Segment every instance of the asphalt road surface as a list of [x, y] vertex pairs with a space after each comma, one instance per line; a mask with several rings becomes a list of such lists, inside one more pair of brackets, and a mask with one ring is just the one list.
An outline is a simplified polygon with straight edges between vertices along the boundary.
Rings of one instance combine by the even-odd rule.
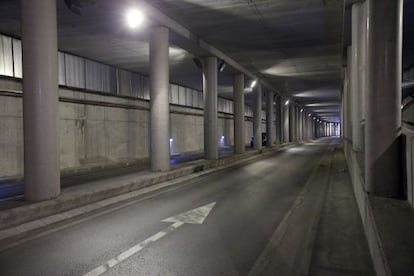
[[121, 208], [110, 210], [71, 222], [67, 226], [55, 231], [51, 230], [45, 234], [0, 252], [0, 275], [124, 275], [248, 275], [279, 225], [304, 187], [308, 179], [321, 159], [338, 140], [332, 138], [285, 149], [270, 157], [200, 177], [176, 186], [143, 197]]

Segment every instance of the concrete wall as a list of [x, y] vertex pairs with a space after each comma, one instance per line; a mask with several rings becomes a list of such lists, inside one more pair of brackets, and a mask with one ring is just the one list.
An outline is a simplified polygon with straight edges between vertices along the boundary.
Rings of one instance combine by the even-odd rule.
[[[149, 102], [137, 99], [124, 98], [83, 92], [60, 87], [59, 94], [61, 98], [59, 106], [60, 114], [60, 145], [61, 149], [60, 166], [62, 170], [74, 170], [81, 168], [131, 163], [148, 158], [149, 152]], [[23, 175], [23, 136], [22, 99], [20, 93], [14, 93], [0, 92], [0, 177]], [[194, 108], [171, 105], [171, 128], [170, 132], [173, 139], [172, 148], [173, 152], [195, 152], [203, 150], [203, 110]], [[233, 115], [220, 113], [218, 126], [219, 140], [224, 136], [223, 146], [229, 146], [234, 144]], [[21, 83], [15, 80], [1, 79], [0, 84], [0, 90], [8, 90], [21, 91]], [[252, 131], [252, 123], [246, 120], [246, 144], [249, 144]]]

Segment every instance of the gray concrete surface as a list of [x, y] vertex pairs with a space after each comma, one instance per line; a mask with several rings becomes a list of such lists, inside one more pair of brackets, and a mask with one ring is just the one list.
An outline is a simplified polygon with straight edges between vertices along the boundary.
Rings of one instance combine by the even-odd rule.
[[254, 96], [253, 117], [253, 145], [255, 150], [260, 150], [262, 147], [262, 132], [264, 128], [262, 126], [262, 104], [263, 106], [262, 99], [262, 85], [260, 82], [260, 80], [256, 80], [256, 84], [253, 88], [254, 92], [253, 91]]
[[238, 74], [234, 75], [233, 86], [233, 95], [234, 125], [234, 152], [237, 154], [243, 153], [245, 150], [245, 125], [244, 118], [245, 114], [244, 93], [244, 74]]
[[[60, 87], [59, 91], [60, 133], [60, 167], [64, 175], [68, 171], [81, 171], [86, 169], [137, 162], [149, 158], [149, 104], [146, 100], [122, 98], [106, 95], [93, 94], [78, 90]], [[0, 95], [0, 131], [2, 135], [0, 141], [0, 177], [23, 176], [23, 118], [21, 93], [13, 97]], [[170, 110], [171, 129], [170, 134], [173, 139], [171, 146], [172, 153], [184, 153], [201, 151], [203, 147], [203, 110], [183, 106], [171, 105]], [[219, 113], [218, 124], [218, 134], [226, 136], [226, 146], [232, 146], [234, 140], [232, 115]], [[0, 79], [0, 89], [8, 89], [18, 91], [23, 90], [20, 81]], [[252, 122], [247, 119], [244, 122], [245, 130], [243, 138], [244, 144], [249, 146], [252, 134]], [[98, 103], [104, 105], [99, 107]], [[67, 101], [62, 101], [63, 97]]]
[[[119, 174], [111, 175], [106, 172], [74, 177], [78, 185], [70, 186], [63, 190], [61, 195], [58, 198], [31, 204], [25, 201], [4, 201], [5, 205], [0, 204], [0, 229], [5, 229], [6, 233], [0, 232], [0, 239], [4, 238], [4, 235], [8, 237], [14, 233], [14, 229], [10, 227], [24, 223], [17, 232], [26, 232], [28, 227], [31, 230], [45, 226], [44, 222], [38, 220], [58, 213], [87, 205], [96, 202], [99, 206], [99, 201], [167, 181], [176, 179], [185, 176], [190, 176], [196, 172], [234, 165], [235, 163], [247, 161], [250, 158], [261, 158], [261, 152], [255, 151], [250, 151], [239, 155], [226, 155], [226, 152], [221, 152], [223, 157], [218, 160], [196, 160], [175, 165], [173, 170], [166, 172], [151, 172], [145, 169], [141, 170], [128, 171], [128, 167], [121, 170], [125, 174]], [[181, 161], [187, 161], [197, 156], [193, 156], [186, 157], [181, 157]], [[85, 210], [80, 209], [80, 213], [88, 212], [87, 206]], [[269, 150], [268, 154], [273, 153]]]
[[369, 54], [368, 65], [369, 76], [367, 80], [368, 85], [367, 94], [367, 99], [381, 99], [377, 101], [371, 100], [366, 102], [365, 151], [365, 187], [367, 191], [373, 194], [389, 197], [401, 197], [403, 193], [402, 180], [401, 137], [401, 98], [402, 58], [403, 0], [389, 1], [379, 0], [369, 5], [369, 25], [368, 50]]
[[22, 66], [24, 75], [23, 84], [24, 91], [23, 96], [23, 112], [24, 144], [25, 192], [26, 200], [34, 202], [57, 197], [60, 193], [60, 168], [59, 159], [60, 155], [59, 136], [59, 107], [57, 90], [58, 86], [58, 57], [57, 53], [58, 47], [56, 1], [52, 0], [37, 2], [21, 2], [22, 53], [24, 57]]
[[345, 157], [341, 149], [337, 149], [333, 157], [332, 167], [332, 171], [330, 175], [328, 188], [323, 205], [320, 218], [309, 269], [309, 275], [321, 276], [350, 275], [361, 276], [376, 275], [372, 263], [361, 219], [359, 215], [358, 208], [353, 192], [351, 181], [347, 168]]
[[209, 160], [213, 160], [218, 159], [218, 140], [219, 140], [217, 127], [218, 123], [217, 102], [218, 79], [217, 64], [217, 58], [213, 56], [207, 57], [203, 60], [203, 92], [204, 114], [204, 158]]
[[150, 127], [150, 157], [151, 169], [154, 171], [166, 171], [170, 169], [170, 127], [170, 108], [169, 99], [170, 95], [169, 88], [170, 81], [169, 76], [169, 30], [165, 27], [152, 28], [150, 40], [150, 115], [149, 123]]
[[[216, 204], [202, 225], [186, 224], [154, 242], [108, 271], [106, 275], [244, 275], [248, 274], [270, 241], [273, 234], [304, 190], [309, 179], [313, 174], [315, 187], [320, 190], [318, 178], [313, 172], [318, 168], [325, 176], [328, 168], [326, 160], [328, 145], [332, 140], [326, 139], [316, 142], [288, 148], [271, 157], [231, 168], [195, 179], [145, 196], [126, 206], [82, 218], [56, 230], [52, 228], [44, 234], [0, 252], [0, 275], [83, 275], [172, 224], [161, 220], [212, 202]], [[309, 231], [309, 226], [298, 223], [297, 231]], [[289, 275], [280, 270], [280, 275]]]

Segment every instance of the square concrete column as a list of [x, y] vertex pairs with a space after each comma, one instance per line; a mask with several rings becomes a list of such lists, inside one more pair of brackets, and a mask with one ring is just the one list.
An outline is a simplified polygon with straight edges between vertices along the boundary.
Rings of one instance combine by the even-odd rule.
[[351, 73], [351, 91], [352, 95], [351, 97], [352, 119], [352, 139], [353, 149], [360, 152], [363, 151], [364, 140], [363, 133], [363, 105], [365, 94], [364, 79], [365, 75], [361, 75], [361, 68], [366, 58], [366, 51], [364, 51], [364, 42], [367, 41], [363, 39], [366, 35], [367, 31], [365, 3], [356, 3], [352, 5], [352, 44]]
[[240, 154], [245, 152], [245, 142], [244, 138], [245, 130], [244, 113], [245, 115], [244, 94], [244, 74], [241, 73], [234, 76], [233, 92], [234, 118], [234, 153]]
[[218, 120], [217, 107], [217, 80], [218, 76], [217, 67], [217, 57], [208, 57], [204, 59], [203, 68], [203, 88], [204, 110], [204, 158], [208, 160], [213, 160], [218, 159], [218, 135], [217, 124]]
[[253, 120], [253, 129], [254, 149], [258, 150], [262, 149], [262, 135], [261, 124], [262, 120], [261, 116], [262, 112], [262, 87], [260, 81], [257, 81], [257, 83], [254, 89], [254, 99]]
[[276, 104], [275, 105], [275, 111], [276, 117], [275, 115], [276, 124], [275, 122], [276, 130], [276, 139], [275, 141], [276, 145], [280, 145], [282, 142], [282, 106], [281, 97], [278, 95], [275, 100]]
[[[285, 143], [289, 143], [291, 138], [290, 137], [290, 107], [291, 103], [289, 103], [287, 99], [284, 99], [282, 102], [283, 116], [283, 142]], [[287, 103], [289, 104], [286, 104]]]
[[169, 71], [169, 33], [167, 28], [163, 27], [156, 27], [151, 31], [149, 44], [150, 52], [150, 138], [150, 153], [151, 167], [152, 171], [166, 171], [170, 169], [170, 167], [169, 126]]
[[60, 192], [60, 156], [59, 133], [58, 86], [58, 67], [56, 0], [32, 1], [21, 0], [21, 26], [23, 61], [23, 119], [24, 141], [24, 191], [25, 199], [31, 201], [39, 201], [48, 199], [58, 196]]
[[401, 127], [401, 110], [402, 48], [402, 22], [403, 0], [378, 0], [369, 2], [369, 18], [368, 51], [369, 55], [368, 64], [368, 87], [366, 99], [365, 179], [366, 189], [369, 193], [385, 196], [397, 197], [402, 194], [402, 181], [401, 177], [402, 155], [400, 143]]
[[274, 95], [273, 91], [266, 91], [266, 119], [267, 145], [268, 147], [272, 147], [274, 145], [275, 141], [275, 129], [273, 120], [274, 108]]

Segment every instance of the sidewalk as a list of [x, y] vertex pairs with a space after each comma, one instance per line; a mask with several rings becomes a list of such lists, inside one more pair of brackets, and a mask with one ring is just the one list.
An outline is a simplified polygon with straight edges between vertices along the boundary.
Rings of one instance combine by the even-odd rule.
[[338, 275], [345, 275], [362, 276], [375, 275], [368, 246], [363, 227], [354, 195], [350, 178], [347, 168], [345, 157], [342, 149], [337, 148], [334, 153], [329, 182], [317, 229], [316, 236], [313, 247], [311, 261], [308, 275], [312, 276], [316, 275], [320, 276], [327, 275], [333, 276]]
[[[84, 168], [76, 168], [62, 173], [61, 180], [61, 188], [66, 188], [71, 186], [80, 185], [93, 181], [140, 172], [148, 170], [150, 165], [148, 160], [142, 160], [129, 165], [118, 165], [89, 168], [87, 166]], [[23, 180], [10, 178], [0, 178], [0, 210], [3, 210], [15, 207], [21, 206], [25, 203], [22, 198], [23, 194]], [[184, 163], [202, 159], [203, 159], [203, 152], [194, 152], [192, 153], [172, 153], [170, 161], [172, 169]], [[230, 147], [229, 147], [219, 149], [219, 157], [221, 158], [232, 154], [234, 150]], [[246, 151], [250, 151], [250, 148], [246, 148]]]
[[350, 178], [346, 169], [346, 161], [342, 150], [338, 144], [333, 144], [324, 155], [316, 168], [309, 177], [302, 192], [296, 198], [294, 203], [274, 232], [268, 244], [261, 254], [248, 276], [271, 275], [289, 276], [294, 275], [303, 275], [334, 276], [338, 275], [367, 276], [375, 274], [369, 250], [362, 223], [352, 189]]

